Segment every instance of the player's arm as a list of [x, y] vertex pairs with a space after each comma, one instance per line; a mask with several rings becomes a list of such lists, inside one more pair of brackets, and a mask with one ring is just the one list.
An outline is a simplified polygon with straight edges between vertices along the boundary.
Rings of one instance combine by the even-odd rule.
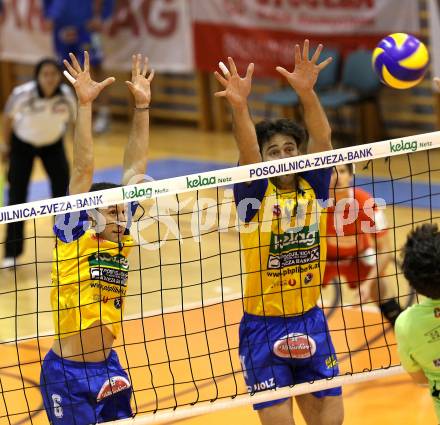
[[321, 105], [318, 97], [314, 89], [319, 73], [333, 60], [329, 58], [318, 64], [319, 57], [323, 47], [320, 43], [311, 59], [309, 59], [309, 41], [305, 40], [302, 53], [299, 45], [295, 45], [295, 64], [293, 72], [289, 72], [285, 68], [277, 67], [277, 71], [286, 78], [288, 82], [298, 95], [303, 106], [305, 124], [310, 136], [307, 153], [315, 153], [332, 149], [331, 138], [331, 129], [326, 114]]
[[69, 193], [74, 194], [83, 193], [89, 190], [93, 180], [94, 162], [92, 127], [92, 104], [102, 90], [116, 80], [112, 76], [99, 83], [92, 80], [90, 74], [89, 56], [86, 51], [84, 54], [84, 69], [82, 69], [76, 57], [72, 54], [70, 54], [71, 63], [65, 60], [64, 64], [67, 70], [64, 73], [75, 89], [78, 101], [77, 116], [74, 133], [73, 158], [73, 164], [69, 188]]
[[135, 108], [128, 143], [125, 150], [123, 164], [123, 176], [122, 183], [125, 185], [138, 183], [143, 180], [146, 170], [148, 156], [149, 138], [149, 107], [151, 99], [151, 82], [154, 77], [154, 70], [148, 72], [148, 58], [145, 57], [142, 65], [142, 55], [139, 54], [132, 57], [132, 79], [126, 83], [134, 99]]
[[219, 72], [215, 71], [215, 77], [225, 90], [215, 93], [215, 97], [223, 97], [227, 99], [232, 109], [234, 135], [239, 151], [239, 164], [244, 165], [261, 162], [261, 157], [254, 124], [250, 115], [248, 104], [248, 97], [250, 93], [254, 64], [249, 64], [245, 77], [240, 77], [233, 59], [228, 57], [229, 69], [221, 62], [220, 65], [223, 75], [223, 77]]
[[397, 349], [402, 366], [416, 384], [423, 385], [429, 383], [419, 363], [413, 358], [412, 354], [411, 340], [412, 342], [412, 331], [409, 325], [412, 321], [408, 310], [407, 310], [400, 314], [395, 323], [395, 334], [397, 345]]

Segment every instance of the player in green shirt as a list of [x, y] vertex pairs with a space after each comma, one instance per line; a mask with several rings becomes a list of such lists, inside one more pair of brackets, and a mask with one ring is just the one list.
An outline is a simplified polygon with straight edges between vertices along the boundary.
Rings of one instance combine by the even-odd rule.
[[418, 294], [428, 297], [418, 304], [412, 306], [398, 316], [395, 326], [395, 332], [398, 345], [398, 350], [402, 365], [417, 384], [428, 384], [432, 395], [439, 423], [440, 423], [440, 233], [436, 224], [423, 224], [410, 233], [402, 253], [403, 258], [402, 265], [403, 274]]

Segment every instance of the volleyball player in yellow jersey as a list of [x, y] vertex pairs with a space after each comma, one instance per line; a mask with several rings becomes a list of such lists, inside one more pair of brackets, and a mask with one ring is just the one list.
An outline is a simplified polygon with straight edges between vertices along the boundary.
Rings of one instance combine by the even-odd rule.
[[[249, 392], [253, 392], [338, 376], [337, 361], [324, 314], [316, 304], [320, 293], [320, 285], [325, 266], [325, 235], [326, 213], [319, 214], [318, 200], [326, 201], [328, 197], [331, 169], [323, 169], [234, 185], [234, 191], [239, 217], [245, 224], [241, 226], [240, 235], [245, 263], [246, 286], [244, 300], [245, 313], [240, 326], [240, 358]], [[229, 70], [221, 63], [223, 76], [216, 72], [216, 77], [225, 90], [215, 94], [227, 99], [232, 107], [235, 139], [239, 150], [239, 164], [243, 165], [300, 155], [300, 150], [314, 153], [332, 149], [330, 126], [314, 89], [319, 72], [330, 63], [331, 57], [318, 65], [322, 44], [309, 60], [309, 41], [305, 40], [302, 53], [299, 45], [295, 46], [295, 65], [293, 73], [277, 66], [277, 71], [284, 76], [300, 98], [304, 111], [304, 121], [311, 138], [308, 142], [307, 131], [294, 122], [284, 119], [273, 122], [265, 121], [254, 126], [247, 105], [254, 65], [250, 64], [244, 79], [239, 76], [233, 60], [229, 58]], [[343, 422], [343, 407], [340, 387], [295, 397], [306, 422], [310, 425], [337, 425]], [[254, 405], [263, 424], [293, 425], [292, 399], [281, 399]]]
[[[67, 425], [86, 425], [131, 417], [132, 413], [130, 405], [131, 385], [128, 377], [119, 362], [116, 352], [111, 347], [121, 328], [123, 303], [127, 288], [128, 268], [128, 255], [133, 244], [128, 228], [133, 207], [129, 210], [128, 206], [121, 204], [94, 211], [90, 220], [86, 211], [58, 216], [54, 228], [56, 239], [53, 257], [51, 301], [55, 328], [55, 340], [43, 363], [41, 375], [41, 390], [47, 414], [52, 424]], [[69, 194], [76, 194], [119, 186], [111, 183], [92, 183], [94, 165], [92, 131], [92, 103], [103, 89], [114, 82], [114, 78], [108, 78], [100, 83], [93, 81], [89, 74], [89, 58], [86, 51], [83, 70], [75, 57], [71, 55], [71, 64], [65, 61], [66, 75], [74, 86], [78, 99], [78, 116], [75, 130], [72, 175], [69, 186]], [[145, 174], [149, 136], [149, 105], [151, 97], [150, 86], [154, 73], [147, 75], [148, 61], [146, 57], [141, 70], [141, 54], [133, 57], [132, 81], [126, 83], [134, 98], [135, 108], [132, 126], [124, 156], [122, 184], [139, 183], [137, 179]]]

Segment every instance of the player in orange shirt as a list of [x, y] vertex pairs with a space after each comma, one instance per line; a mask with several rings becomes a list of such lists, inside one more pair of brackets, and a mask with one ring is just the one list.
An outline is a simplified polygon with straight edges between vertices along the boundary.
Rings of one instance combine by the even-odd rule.
[[373, 301], [377, 303], [386, 319], [393, 325], [397, 317], [402, 310], [398, 302], [391, 294], [394, 281], [391, 277], [387, 267], [394, 262], [393, 250], [389, 239], [385, 215], [370, 194], [361, 188], [353, 187], [353, 164], [335, 166], [333, 171], [330, 184], [330, 199], [334, 199], [334, 206], [328, 208], [327, 231], [327, 260], [323, 285], [341, 282], [341, 275], [350, 288], [356, 289], [360, 285], [361, 302]]

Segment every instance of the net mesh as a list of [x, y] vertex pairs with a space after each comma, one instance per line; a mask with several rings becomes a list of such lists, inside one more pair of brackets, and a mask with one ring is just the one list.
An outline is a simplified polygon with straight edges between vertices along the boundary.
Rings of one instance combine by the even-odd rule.
[[[178, 178], [187, 188], [182, 190], [170, 180], [168, 185], [159, 181], [154, 184], [177, 188], [163, 195], [158, 191], [137, 192], [133, 198], [143, 199], [130, 229], [136, 243], [129, 257], [130, 267], [122, 330], [114, 344], [122, 365], [129, 375], [133, 388], [132, 407], [136, 416], [155, 413], [165, 409], [184, 409], [189, 406], [231, 398], [248, 393], [239, 356], [239, 326], [243, 313], [246, 272], [243, 260], [243, 245], [231, 183], [250, 179], [249, 168], [229, 170], [230, 181], [221, 181], [222, 173]], [[41, 217], [25, 220], [25, 253], [11, 270], [1, 270], [2, 280], [0, 303], [0, 424], [47, 423], [39, 387], [42, 360], [52, 344], [54, 333], [50, 300], [53, 235], [53, 216]], [[391, 146], [393, 142], [384, 142], [365, 148], [363, 152], [370, 150], [370, 157], [358, 165], [354, 185], [386, 201], [385, 213], [393, 260], [386, 272], [391, 281], [390, 293], [405, 307], [416, 301], [415, 294], [411, 291], [396, 265], [401, 247], [409, 231], [422, 222], [438, 222], [440, 203], [439, 152], [434, 149], [422, 150], [440, 144], [440, 135], [434, 134], [411, 139], [408, 143], [415, 141], [414, 152], [409, 152], [403, 139], [401, 153]], [[372, 301], [360, 302], [361, 290], [358, 285], [352, 290], [345, 277], [341, 275], [323, 288], [318, 302], [327, 316], [330, 334], [336, 349], [341, 376], [384, 369], [400, 365], [392, 329]], [[4, 222], [14, 220], [11, 207], [0, 209], [0, 219]], [[347, 149], [316, 156], [322, 158], [344, 153], [341, 163], [348, 162]], [[111, 190], [106, 204], [125, 202], [127, 197], [116, 199]], [[129, 193], [134, 188], [124, 188], [120, 193]], [[314, 383], [310, 382], [309, 392], [315, 391]], [[263, 390], [268, 383], [263, 382], [257, 390]], [[40, 207], [35, 215], [43, 215]], [[351, 155], [355, 161], [362, 158]]]

